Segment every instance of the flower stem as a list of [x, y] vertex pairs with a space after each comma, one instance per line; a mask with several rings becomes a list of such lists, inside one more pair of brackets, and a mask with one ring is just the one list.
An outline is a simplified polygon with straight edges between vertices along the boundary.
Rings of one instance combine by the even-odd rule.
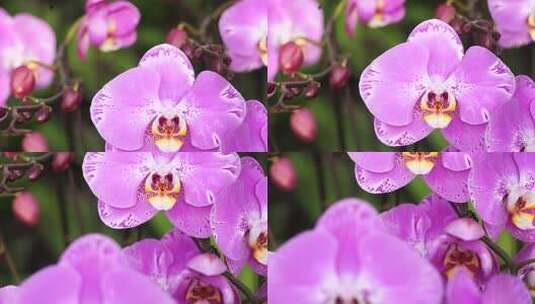
[[0, 234], [0, 257], [3, 253], [5, 256], [6, 262], [10, 272], [14, 279], [17, 285], [20, 281], [20, 276], [11, 254], [6, 245], [4, 241], [4, 237]]

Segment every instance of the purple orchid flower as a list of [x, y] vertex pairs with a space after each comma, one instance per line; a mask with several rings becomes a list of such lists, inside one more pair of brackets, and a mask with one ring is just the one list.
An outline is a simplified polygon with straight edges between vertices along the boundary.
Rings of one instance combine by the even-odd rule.
[[324, 16], [319, 4], [316, 0], [295, 0], [291, 1], [281, 0], [268, 0], [268, 37], [267, 41], [268, 49], [268, 80], [272, 82], [279, 70], [279, 51], [280, 47], [289, 42], [294, 42], [300, 47], [303, 54], [305, 65], [315, 64], [321, 58], [322, 48], [316, 44], [321, 42], [324, 29]]
[[233, 262], [233, 272], [237, 272], [246, 261], [258, 273], [265, 276], [267, 272], [268, 256], [268, 214], [267, 179], [261, 166], [254, 158], [244, 157], [241, 161], [241, 171], [237, 182], [222, 191], [218, 202], [213, 206], [211, 217], [211, 224], [216, 243], [227, 258]]
[[245, 0], [241, 0], [223, 12], [219, 21], [219, 31], [228, 53], [231, 59], [230, 70], [237, 72], [245, 72], [257, 69], [268, 64], [267, 36], [268, 20], [268, 15], [267, 1]]
[[[118, 149], [132, 151], [136, 150], [169, 152], [184, 151], [222, 150], [223, 138], [241, 125], [246, 118], [247, 113], [246, 104], [241, 96], [228, 81], [216, 73], [207, 71], [200, 73], [196, 79], [191, 63], [185, 54], [176, 47], [166, 44], [161, 44], [150, 49], [142, 58], [138, 67], [126, 71], [109, 82], [94, 96], [91, 106], [91, 118], [97, 129], [107, 143]], [[251, 119], [258, 123], [255, 119], [257, 114], [253, 113]]]
[[519, 278], [512, 275], [503, 273], [493, 276], [486, 285], [483, 291], [477, 285], [471, 277], [468, 271], [464, 269], [460, 269], [454, 273], [453, 277], [449, 282], [446, 291], [446, 304], [501, 304], [505, 303], [524, 304], [530, 304], [532, 303], [530, 294], [523, 283]]
[[18, 67], [25, 65], [34, 73], [37, 88], [43, 88], [49, 86], [53, 78], [53, 72], [37, 64], [37, 62], [52, 65], [55, 58], [56, 48], [56, 38], [54, 33], [50, 26], [43, 20], [29, 14], [22, 13], [12, 17], [4, 10], [0, 7], [0, 107], [5, 106], [10, 93], [10, 86], [11, 72]]
[[535, 40], [535, 3], [531, 0], [488, 0], [488, 6], [492, 17], [495, 22], [497, 30], [500, 34], [499, 45], [506, 48], [516, 47], [528, 44]]
[[534, 295], [535, 291], [535, 263], [527, 261], [535, 260], [535, 243], [529, 243], [524, 246], [516, 255], [514, 261], [518, 265], [524, 265], [518, 269], [518, 274], [520, 278], [522, 278], [525, 283], [529, 289], [531, 294]]
[[442, 303], [442, 282], [440, 276], [433, 266], [401, 240], [384, 232], [381, 221], [376, 212], [370, 205], [357, 199], [346, 199], [332, 205], [320, 218], [314, 230], [301, 233], [279, 248], [270, 258], [268, 270], [268, 301], [279, 304], [294, 303], [312, 304], [321, 303]]
[[485, 140], [488, 152], [535, 152], [535, 83], [527, 76], [516, 76], [516, 85], [515, 94], [510, 102], [504, 104], [491, 114], [490, 120], [485, 135]]
[[0, 289], [0, 304], [8, 304], [17, 303], [19, 293], [19, 289], [17, 286], [9, 285], [1, 288]]
[[152, 303], [175, 303], [172, 299], [147, 277], [130, 268], [127, 263], [127, 258], [123, 253], [120, 247], [111, 239], [102, 235], [94, 234], [85, 236], [72, 243], [62, 255], [58, 263], [41, 270], [24, 281], [20, 287], [16, 289], [15, 301], [8, 304], [29, 304], [40, 303], [45, 304], [68, 303], [76, 304], [99, 303], [133, 304]]
[[496, 257], [481, 240], [485, 233], [482, 227], [471, 218], [459, 218], [447, 201], [435, 195], [425, 199], [419, 205], [407, 204], [402, 204], [382, 214], [382, 218], [387, 229], [392, 234], [405, 241], [424, 257], [428, 259], [445, 278], [449, 280], [458, 269], [465, 269], [474, 277], [478, 284], [483, 285], [493, 275], [499, 271], [499, 264]]
[[82, 19], [77, 31], [77, 48], [78, 56], [83, 60], [86, 58], [90, 43], [97, 47], [103, 52], [108, 52], [131, 46], [136, 41], [137, 37], [136, 28], [140, 21], [141, 15], [137, 7], [130, 2], [126, 1], [87, 0], [85, 8], [86, 14]]
[[405, 16], [405, 0], [349, 0], [346, 6], [345, 17], [345, 29], [349, 36], [353, 36], [358, 22], [363, 23], [370, 27], [374, 28], [386, 26], [386, 25], [398, 22]]
[[484, 150], [483, 134], [491, 112], [512, 98], [515, 86], [514, 76], [507, 66], [497, 57], [487, 49], [477, 46], [472, 47], [464, 52], [462, 43], [454, 29], [442, 21], [434, 19], [420, 23], [409, 36], [408, 41], [392, 48], [373, 61], [362, 74], [359, 85], [360, 93], [366, 105], [375, 118], [375, 133], [382, 142], [390, 146], [403, 146], [412, 144], [426, 137], [435, 129], [442, 129], [444, 135], [450, 144], [461, 151]]
[[149, 277], [163, 289], [173, 297], [178, 304], [201, 303], [240, 304], [239, 294], [223, 275], [227, 269], [224, 263], [215, 255], [208, 253], [201, 253], [191, 238], [188, 237], [177, 230], [173, 230], [164, 236], [161, 240], [147, 239], [138, 242], [124, 249], [125, 254], [129, 257], [130, 266]]
[[471, 164], [470, 156], [466, 153], [458, 152], [403, 152], [399, 153], [391, 152], [350, 152], [349, 155], [355, 163], [355, 174], [357, 182], [361, 188], [370, 193], [386, 193], [395, 191], [411, 182], [417, 175], [421, 175], [431, 189], [436, 193], [448, 200], [453, 202], [462, 203], [469, 200], [467, 182]]
[[105, 152], [103, 153], [87, 153], [84, 159], [83, 168], [84, 178], [99, 201], [98, 206], [99, 214], [102, 221], [111, 228], [123, 229], [137, 226], [149, 220], [159, 211], [165, 211], [168, 218], [179, 229], [189, 235], [201, 238], [209, 237], [211, 233], [209, 221], [210, 212], [222, 189], [229, 186], [237, 180], [240, 170], [240, 160], [237, 154], [224, 154], [217, 152], [198, 152], [194, 153], [184, 152], [168, 155], [153, 154], [146, 152]]
[[469, 190], [475, 209], [484, 222], [501, 228], [505, 227], [518, 239], [529, 242], [535, 242], [535, 155], [531, 153], [482, 153], [474, 157], [473, 167], [469, 177]]

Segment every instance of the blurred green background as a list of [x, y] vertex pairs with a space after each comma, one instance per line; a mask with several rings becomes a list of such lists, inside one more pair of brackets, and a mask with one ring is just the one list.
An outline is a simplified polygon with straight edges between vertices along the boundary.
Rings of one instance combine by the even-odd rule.
[[[378, 151], [405, 150], [434, 151], [441, 150], [446, 147], [447, 143], [439, 132], [435, 132], [430, 136], [416, 145], [400, 148], [394, 148], [384, 145], [376, 138], [373, 126], [373, 118], [361, 99], [358, 92], [358, 83], [361, 72], [368, 65], [378, 56], [390, 48], [406, 40], [409, 33], [416, 25], [425, 20], [434, 18], [434, 11], [437, 6], [447, 1], [431, 0], [407, 0], [406, 5], [406, 15], [402, 22], [381, 28], [373, 29], [358, 23], [356, 33], [352, 38], [348, 37], [344, 29], [344, 20], [343, 15], [336, 20], [334, 32], [337, 41], [341, 48], [339, 53], [350, 56], [350, 64], [352, 75], [348, 85], [348, 92], [341, 90], [336, 92], [329, 90], [328, 77], [322, 81], [321, 94], [316, 98], [310, 100], [300, 97], [291, 100], [290, 104], [302, 105], [312, 110], [316, 118], [318, 129], [317, 138], [313, 143], [307, 144], [301, 142], [290, 132], [289, 121], [290, 113], [279, 113], [270, 115], [270, 136], [272, 149], [279, 151], [298, 151], [302, 150], [325, 151]], [[531, 45], [516, 49], [504, 50], [500, 56], [515, 74], [526, 74], [533, 77], [535, 70], [535, 46]], [[329, 19], [339, 1], [327, 0], [318, 0], [324, 9], [325, 21]], [[304, 70], [309, 73], [316, 73], [326, 68], [328, 65], [324, 47], [324, 59], [319, 63]], [[462, 3], [473, 1], [477, 2], [478, 10], [484, 18], [489, 18], [485, 0], [458, 0]], [[466, 50], [469, 46], [475, 45], [476, 40], [464, 37], [463, 41]], [[275, 104], [277, 97], [271, 99], [269, 104]]]
[[[43, 125], [29, 124], [29, 128], [42, 132], [47, 138], [50, 150], [55, 151], [69, 150], [82, 151], [103, 151], [104, 143], [92, 123], [89, 116], [89, 108], [92, 97], [101, 87], [114, 77], [128, 69], [135, 67], [141, 57], [147, 50], [156, 45], [164, 42], [168, 31], [182, 22], [187, 22], [198, 27], [204, 18], [208, 16], [221, 5], [230, 1], [214, 0], [133, 0], [132, 2], [140, 9], [142, 16], [137, 31], [138, 37], [136, 43], [131, 47], [108, 53], [103, 53], [92, 47], [85, 61], [81, 61], [76, 54], [76, 44], [74, 39], [70, 44], [68, 50], [68, 61], [74, 77], [82, 79], [82, 90], [84, 98], [82, 105], [78, 112], [63, 115], [56, 106], [52, 119]], [[58, 45], [63, 40], [70, 26], [80, 17], [84, 14], [84, 8], [85, 0], [0, 0], [0, 6], [12, 15], [22, 12], [27, 12], [43, 19], [51, 25], [56, 35]], [[265, 68], [248, 73], [236, 74], [231, 82], [238, 90], [246, 100], [253, 99], [263, 101], [265, 96], [266, 76]], [[8, 138], [0, 137], [0, 150], [9, 151], [20, 151], [20, 137]], [[214, 42], [220, 42], [216, 19], [211, 25], [208, 32]], [[56, 93], [53, 88], [36, 92], [35, 96], [46, 97]], [[206, 68], [197, 63], [195, 70], [197, 74]], [[12, 98], [11, 103], [18, 102]]]
[[[283, 191], [273, 183], [273, 173], [270, 173], [269, 194], [269, 220], [271, 236], [270, 243], [271, 250], [275, 250], [290, 238], [305, 230], [313, 228], [318, 218], [330, 205], [343, 198], [356, 197], [367, 201], [380, 212], [391, 209], [398, 203], [410, 203], [417, 204], [424, 198], [429, 196], [431, 192], [422, 178], [418, 177], [406, 186], [394, 192], [380, 195], [368, 193], [359, 187], [356, 181], [353, 162], [346, 153], [339, 152], [329, 153], [316, 153], [293, 152], [270, 156], [271, 165], [278, 156], [291, 159], [297, 178], [297, 183], [293, 191]], [[507, 252], [512, 255], [521, 247], [521, 243], [516, 241], [505, 231], [498, 239], [498, 244]]]

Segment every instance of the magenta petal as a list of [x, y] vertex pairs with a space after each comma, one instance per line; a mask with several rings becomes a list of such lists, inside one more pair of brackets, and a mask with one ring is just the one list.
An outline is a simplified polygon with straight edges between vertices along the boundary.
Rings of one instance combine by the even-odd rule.
[[[56, 54], [56, 37], [50, 25], [43, 20], [28, 14], [23, 13], [16, 15], [13, 19], [13, 29], [18, 35], [24, 45], [25, 52], [31, 54], [32, 59], [37, 60], [46, 64], [52, 64]], [[36, 86], [39, 88], [43, 88], [47, 86], [52, 82], [53, 74], [50, 70], [40, 67], [39, 66], [37, 73]]]
[[292, 239], [279, 248], [276, 254], [270, 257], [268, 271], [268, 298], [270, 302], [280, 304], [311, 303], [319, 303], [318, 299], [314, 299], [310, 291], [320, 286], [325, 278], [335, 274], [335, 263], [337, 251], [337, 243], [329, 234], [321, 230], [317, 231], [305, 232]]
[[139, 303], [139, 304], [146, 303], [174, 304], [175, 302], [169, 295], [143, 275], [130, 269], [118, 269], [105, 274], [102, 280], [102, 285], [106, 288], [102, 288], [102, 296], [104, 303], [128, 304]]
[[0, 289], [0, 304], [4, 304], [17, 303], [20, 292], [20, 288], [16, 286], [10, 285], [8, 285], [1, 288]]
[[165, 213], [173, 225], [181, 231], [190, 236], [198, 238], [207, 238], [211, 236], [210, 220], [210, 213], [213, 206], [199, 207], [195, 207], [188, 204], [181, 200], [179, 200], [173, 208]]
[[349, 36], [353, 36], [354, 35], [358, 20], [357, 1], [355, 0], [351, 0], [346, 4], [345, 15], [345, 27], [344, 27], [346, 32]]
[[391, 171], [383, 173], [377, 173], [364, 169], [357, 165], [355, 167], [355, 175], [359, 186], [369, 193], [386, 193], [394, 191], [406, 185], [412, 181], [415, 175], [408, 170], [405, 166], [402, 157], [398, 156], [395, 161], [395, 167]]
[[474, 163], [469, 178], [469, 191], [476, 210], [483, 220], [493, 225], [502, 225], [506, 223], [508, 216], [503, 200], [507, 193], [507, 185], [514, 183], [518, 183], [518, 170], [511, 154], [493, 153], [481, 154], [474, 158]]
[[267, 110], [261, 102], [254, 100], [246, 102], [246, 108], [247, 114], [243, 123], [235, 130], [227, 133], [223, 140], [222, 152], [267, 152], [267, 129], [268, 119]]
[[408, 42], [418, 44], [424, 47], [428, 50], [428, 55], [423, 58], [416, 54], [412, 54], [413, 57], [409, 57], [416, 61], [421, 61], [427, 64], [427, 72], [438, 79], [445, 80], [457, 67], [463, 57], [464, 52], [462, 43], [458, 35], [452, 27], [444, 22], [436, 19], [432, 19], [423, 22], [413, 29], [408, 38]]
[[468, 153], [460, 152], [441, 152], [441, 157], [442, 165], [447, 169], [454, 171], [462, 171], [470, 169], [472, 165], [472, 159]]
[[154, 217], [158, 211], [147, 201], [140, 201], [136, 203], [136, 205], [130, 208], [115, 208], [99, 200], [98, 205], [98, 210], [100, 218], [104, 224], [115, 229], [123, 229], [136, 227], [148, 221]]
[[398, 156], [396, 152], [349, 152], [348, 154], [353, 161], [354, 161], [356, 165], [366, 170], [376, 173], [386, 173], [392, 171], [395, 167]]
[[481, 293], [478, 287], [472, 278], [468, 273], [463, 267], [458, 267], [453, 276], [448, 282], [446, 292], [446, 296], [447, 304], [481, 304]]
[[499, 106], [510, 100], [514, 92], [515, 84], [514, 74], [510, 70], [497, 56], [485, 48], [477, 46], [468, 49], [459, 67], [454, 73], [450, 81], [454, 82], [454, 93], [459, 105], [460, 117], [462, 121], [474, 125], [478, 125], [488, 122], [491, 112]]
[[468, 152], [472, 152], [485, 151], [485, 131], [487, 127], [486, 123], [479, 125], [472, 125], [464, 122], [456, 115], [447, 127], [442, 130], [444, 136], [450, 145], [461, 151]]
[[117, 1], [109, 4], [106, 8], [108, 20], [115, 26], [115, 31], [112, 33], [117, 36], [121, 36], [126, 35], [135, 30], [140, 20], [141, 15], [137, 7], [131, 3], [127, 1]]
[[153, 47], [144, 54], [140, 61], [139, 66], [151, 68], [158, 73], [160, 80], [158, 95], [162, 101], [169, 100], [176, 103], [183, 97], [193, 84], [194, 80], [194, 71], [191, 63], [189, 59], [180, 49], [168, 44], [161, 44]]
[[[262, 212], [259, 199], [256, 195], [256, 188], [258, 183], [267, 186], [267, 180], [262, 168], [258, 162], [251, 158], [243, 158], [242, 161], [240, 177], [234, 184], [224, 190], [219, 201], [214, 206], [211, 217], [211, 223], [217, 245], [226, 256], [233, 260], [242, 260], [248, 257], [250, 249], [247, 242], [247, 236], [253, 221], [257, 221], [262, 219]], [[267, 197], [261, 197], [265, 202], [267, 205]]]
[[7, 100], [10, 94], [10, 74], [6, 71], [0, 69], [0, 107], [3, 107], [7, 104]]
[[401, 204], [381, 214], [381, 218], [383, 221], [388, 232], [406, 242], [423, 256], [426, 254], [426, 244], [427, 233], [432, 224], [434, 224], [421, 206], [422, 205], [406, 204]]
[[225, 272], [227, 268], [225, 264], [218, 256], [211, 253], [204, 253], [198, 255], [194, 257], [188, 262], [187, 266], [191, 269], [206, 276], [214, 276], [219, 275]]
[[505, 303], [524, 304], [531, 304], [532, 302], [531, 296], [528, 290], [520, 278], [507, 274], [498, 274], [490, 279], [482, 296], [482, 303], [489, 304], [501, 304]]
[[[460, 203], [466, 202], [469, 200], [468, 185], [467, 183], [470, 170], [454, 171], [443, 166], [442, 155], [441, 158], [437, 160], [431, 172], [423, 177], [427, 184], [432, 190], [435, 193], [449, 201]], [[464, 154], [459, 152], [458, 152], [460, 154]]]
[[88, 152], [84, 158], [83, 167], [84, 178], [93, 192], [99, 199], [113, 207], [118, 208], [129, 208], [135, 206], [139, 199], [138, 190], [149, 172], [146, 167], [152, 159], [151, 154], [141, 152], [137, 153], [119, 152], [106, 152], [102, 153]]
[[532, 40], [528, 30], [527, 19], [533, 8], [531, 0], [488, 0], [488, 4], [491, 15], [496, 24], [496, 28], [501, 35], [499, 41], [499, 45], [503, 47], [516, 47], [530, 43]]
[[[380, 232], [378, 233], [370, 233], [360, 238], [359, 243], [359, 251], [361, 259], [362, 271], [373, 282], [383, 289], [382, 299], [384, 303], [441, 303], [443, 292], [442, 279], [437, 270], [426, 260], [404, 242], [392, 236]], [[418, 292], [414, 292], [417, 288]]]
[[428, 81], [427, 69], [429, 56], [429, 52], [424, 46], [414, 43], [403, 43], [387, 51], [373, 61], [363, 72], [360, 79], [359, 86], [360, 94], [371, 113], [378, 119], [388, 124], [395, 126], [405, 126], [409, 124], [413, 121], [415, 106], [417, 102], [426, 89], [425, 85]]
[[400, 146], [405, 146], [413, 144], [427, 137], [433, 130], [423, 119], [421, 116], [421, 112], [415, 110], [413, 121], [409, 125], [397, 127], [383, 122], [378, 119], [374, 119], [374, 130], [379, 140], [386, 145], [395, 147]]
[[246, 114], [246, 108], [243, 98], [230, 83], [221, 76], [213, 72], [205, 71], [198, 75], [189, 93], [184, 98], [182, 102], [188, 111], [186, 117], [191, 133], [191, 141], [194, 146], [201, 149], [214, 149], [221, 147], [221, 141], [225, 133], [236, 128], [244, 121]]
[[485, 234], [483, 229], [476, 221], [471, 218], [459, 218], [450, 223], [444, 230], [449, 234], [465, 241], [472, 241], [481, 239]]
[[184, 202], [196, 207], [202, 207], [209, 206], [216, 202], [216, 198], [221, 190], [229, 186], [238, 179], [240, 171], [240, 157], [236, 154], [225, 154], [217, 152], [198, 152], [192, 153], [188, 152], [176, 153], [175, 160], [182, 164], [178, 170], [183, 186]]
[[21, 285], [19, 297], [17, 303], [25, 304], [36, 303], [48, 304], [67, 303], [80, 303], [82, 299], [80, 297], [80, 292], [82, 285], [82, 278], [72, 269], [65, 266], [58, 265], [56, 266], [50, 266], [41, 270], [29, 278]]
[[86, 19], [83, 19], [80, 24], [77, 32], [76, 43], [77, 49], [77, 53], [79, 57], [81, 60], [85, 60], [90, 45], [90, 41], [89, 36], [87, 30]]
[[159, 100], [158, 95], [158, 88], [160, 85], [160, 78], [158, 74], [155, 70], [145, 67], [138, 67], [129, 70], [119, 75], [104, 86], [93, 98], [90, 109], [91, 118], [95, 126], [103, 138], [115, 147], [126, 150], [136, 150], [141, 148], [144, 143], [145, 134], [151, 121], [155, 118], [156, 112], [152, 107], [155, 101]]

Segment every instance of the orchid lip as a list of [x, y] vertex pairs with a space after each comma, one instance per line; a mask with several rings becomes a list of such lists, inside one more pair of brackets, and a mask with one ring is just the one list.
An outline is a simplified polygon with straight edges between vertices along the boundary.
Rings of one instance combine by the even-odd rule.
[[429, 173], [433, 168], [435, 164], [436, 160], [438, 156], [438, 152], [402, 152], [401, 154], [403, 158], [406, 168], [414, 174], [417, 175], [424, 175]]
[[419, 106], [423, 114], [424, 121], [431, 127], [435, 129], [442, 129], [447, 127], [453, 119], [453, 114], [457, 107], [457, 102], [453, 94], [446, 90], [429, 90], [421, 98]]
[[472, 251], [464, 248], [455, 243], [450, 245], [445, 255], [444, 260], [444, 266], [445, 268], [444, 273], [446, 277], [451, 278], [454, 274], [458, 267], [462, 267], [466, 269], [471, 276], [475, 276], [478, 272], [481, 266], [481, 264], [478, 256]]
[[528, 30], [529, 28], [529, 33], [531, 37], [531, 39], [535, 41], [535, 9], [529, 16], [527, 20]]
[[146, 179], [144, 185], [144, 189], [148, 202], [156, 209], [166, 211], [171, 209], [177, 203], [177, 196], [181, 190], [181, 184], [177, 175], [172, 173], [151, 173]]
[[210, 284], [204, 283], [199, 280], [200, 279], [194, 278], [191, 282], [186, 292], [185, 299], [190, 303], [209, 303], [218, 304], [223, 303], [223, 297], [221, 291], [216, 287]]
[[152, 123], [150, 131], [151, 135], [153, 136], [155, 145], [163, 152], [176, 152], [180, 150], [183, 144], [182, 138], [187, 135], [187, 127], [186, 120], [180, 115], [177, 114], [173, 116], [161, 115], [156, 117]]
[[386, 20], [382, 17], [384, 17], [384, 0], [377, 0], [376, 10], [372, 19], [368, 22], [368, 26], [372, 28], [376, 28], [384, 26], [387, 24]]
[[251, 247], [253, 258], [261, 264], [263, 265], [267, 265], [268, 255], [268, 233], [266, 225], [255, 225], [249, 232], [249, 246]]
[[259, 49], [261, 59], [263, 64], [267, 66], [268, 64], [268, 55], [267, 40], [267, 36], [265, 36], [259, 41], [258, 46], [258, 51]]
[[535, 228], [535, 193], [531, 192], [528, 192], [520, 194], [519, 191], [512, 190], [508, 195], [506, 199], [507, 209], [509, 213], [512, 224], [519, 229], [524, 230], [529, 230]]

